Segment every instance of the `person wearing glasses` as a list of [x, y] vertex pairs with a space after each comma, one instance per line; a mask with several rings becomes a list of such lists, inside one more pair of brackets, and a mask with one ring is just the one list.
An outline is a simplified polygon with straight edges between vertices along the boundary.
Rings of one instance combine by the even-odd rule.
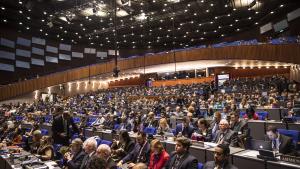
[[237, 167], [236, 167], [229, 162], [230, 150], [228, 145], [226, 144], [220, 144], [215, 147], [214, 157], [214, 161], [209, 161], [204, 165], [204, 169], [237, 169]]

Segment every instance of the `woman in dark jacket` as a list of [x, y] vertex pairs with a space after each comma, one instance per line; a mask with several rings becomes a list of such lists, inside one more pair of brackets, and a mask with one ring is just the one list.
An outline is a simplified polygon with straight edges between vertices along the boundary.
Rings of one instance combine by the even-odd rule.
[[113, 143], [111, 147], [112, 151], [112, 156], [115, 160], [119, 161], [120, 160], [124, 157], [130, 152], [134, 149], [135, 143], [134, 145], [134, 141], [132, 141], [127, 131], [121, 131], [119, 135], [119, 141], [113, 140]]
[[209, 142], [212, 140], [212, 129], [211, 129], [209, 124], [206, 119], [205, 121], [205, 119], [202, 119], [204, 118], [198, 120], [197, 125], [198, 126], [195, 132], [194, 134], [193, 132], [192, 139], [195, 140]]

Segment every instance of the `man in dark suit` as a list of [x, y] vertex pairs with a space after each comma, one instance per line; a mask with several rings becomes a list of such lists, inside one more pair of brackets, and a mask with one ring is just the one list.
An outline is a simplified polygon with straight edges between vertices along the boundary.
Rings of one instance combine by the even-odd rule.
[[135, 163], [140, 163], [140, 162], [148, 164], [149, 163], [150, 155], [150, 145], [147, 141], [147, 138], [146, 133], [142, 132], [138, 132], [136, 139], [136, 143], [134, 149], [130, 152], [118, 163], [118, 166], [122, 166], [122, 164], [129, 162], [130, 162], [129, 166], [134, 166]]
[[78, 133], [79, 131], [78, 127], [76, 125], [70, 115], [68, 111], [64, 111], [62, 114], [62, 115], [57, 116], [53, 121], [52, 126], [53, 139], [55, 144], [61, 144], [65, 146], [68, 146], [69, 144], [69, 140], [71, 137], [73, 132], [74, 133]]
[[124, 130], [131, 131], [132, 126], [131, 125], [127, 120], [125, 116], [123, 116], [121, 117], [121, 121], [120, 125], [119, 130]]
[[219, 124], [219, 126], [220, 130], [218, 131], [217, 132], [216, 136], [213, 140], [214, 143], [221, 144], [227, 144], [231, 146], [236, 147], [238, 146], [238, 140], [237, 133], [229, 129], [229, 124], [227, 120], [223, 119], [222, 119]]
[[217, 111], [217, 112], [214, 113], [214, 119], [210, 124], [211, 129], [212, 133], [212, 137], [215, 138], [216, 134], [219, 129], [219, 125], [221, 118], [221, 113]]
[[175, 151], [170, 155], [170, 159], [167, 163], [165, 167], [165, 169], [197, 169], [198, 167], [198, 162], [196, 158], [189, 153], [189, 148], [191, 144], [190, 140], [184, 137], [178, 137], [176, 140]]
[[71, 147], [71, 151], [66, 153], [64, 156], [64, 157], [67, 161], [65, 166], [69, 167], [67, 168], [70, 169], [80, 169], [81, 164], [86, 154], [85, 153], [82, 149], [82, 147], [83, 143], [81, 139], [77, 138], [73, 140], [70, 146]]
[[109, 146], [105, 144], [100, 144], [102, 145], [99, 145], [96, 152], [96, 156], [97, 156], [105, 161], [106, 161], [106, 168], [109, 169], [117, 169], [117, 166], [115, 162], [111, 157], [111, 150]]
[[186, 117], [183, 117], [183, 122], [177, 125], [176, 126], [176, 131], [175, 129], [176, 133], [175, 132], [176, 136], [183, 136], [188, 138], [192, 138], [191, 137], [194, 131], [194, 127], [190, 124], [190, 119]]
[[83, 144], [83, 147], [84, 151], [86, 154], [83, 159], [82, 163], [80, 167], [80, 169], [85, 169], [89, 168], [89, 166], [91, 162], [92, 158], [94, 155], [96, 151], [97, 147], [97, 142], [94, 138], [90, 137], [92, 138], [88, 138]]
[[268, 138], [272, 141], [272, 149], [279, 152], [279, 153], [284, 154], [290, 154], [294, 153], [294, 145], [292, 140], [293, 139], [289, 137], [284, 135], [280, 134], [275, 126], [268, 126], [267, 130], [267, 134]]
[[228, 145], [224, 144], [220, 144], [216, 146], [215, 149], [214, 161], [209, 161], [204, 165], [204, 169], [237, 169], [237, 167], [236, 167], [229, 162], [230, 150]]
[[240, 147], [245, 148], [250, 137], [250, 131], [248, 127], [248, 122], [246, 120], [242, 119], [239, 118], [239, 113], [237, 112], [233, 112], [231, 113], [230, 114], [230, 129], [238, 134], [238, 142], [240, 146]]
[[148, 127], [154, 127], [154, 128], [158, 127], [158, 120], [155, 119], [155, 115], [154, 112], [150, 112], [149, 111], [148, 116], [143, 125], [145, 128]]

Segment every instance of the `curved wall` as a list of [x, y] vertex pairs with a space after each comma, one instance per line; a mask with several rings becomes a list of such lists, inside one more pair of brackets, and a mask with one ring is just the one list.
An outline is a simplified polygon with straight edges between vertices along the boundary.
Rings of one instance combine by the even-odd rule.
[[[173, 53], [165, 53], [148, 55], [141, 57], [125, 59], [119, 61], [118, 65], [121, 71], [124, 70], [137, 68], [147, 66], [164, 64], [169, 63], [180, 62], [196, 60], [222, 60], [226, 59], [249, 60], [275, 61], [289, 63], [300, 64], [300, 44], [288, 44], [286, 45], [267, 45], [245, 46], [239, 46], [218, 48], [193, 49], [175, 52], [175, 58]], [[112, 73], [114, 66], [114, 61], [103, 63], [101, 63], [89, 66], [73, 69], [44, 76], [37, 78], [16, 83], [4, 86], [0, 88], [0, 100], [4, 100], [10, 98], [24, 94], [40, 89], [59, 84], [105, 73]]]

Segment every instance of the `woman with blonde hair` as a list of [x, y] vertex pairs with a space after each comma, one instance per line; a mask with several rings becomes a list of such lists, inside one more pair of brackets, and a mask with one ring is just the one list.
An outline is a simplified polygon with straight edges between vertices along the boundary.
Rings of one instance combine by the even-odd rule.
[[158, 139], [155, 139], [151, 141], [151, 151], [150, 160], [149, 164], [148, 169], [162, 169], [165, 165], [166, 163], [169, 159], [170, 158], [168, 153], [165, 150], [162, 144]]
[[157, 131], [158, 134], [162, 134], [166, 132], [171, 132], [171, 131], [166, 118], [162, 118], [161, 120], [160, 118], [159, 125]]

